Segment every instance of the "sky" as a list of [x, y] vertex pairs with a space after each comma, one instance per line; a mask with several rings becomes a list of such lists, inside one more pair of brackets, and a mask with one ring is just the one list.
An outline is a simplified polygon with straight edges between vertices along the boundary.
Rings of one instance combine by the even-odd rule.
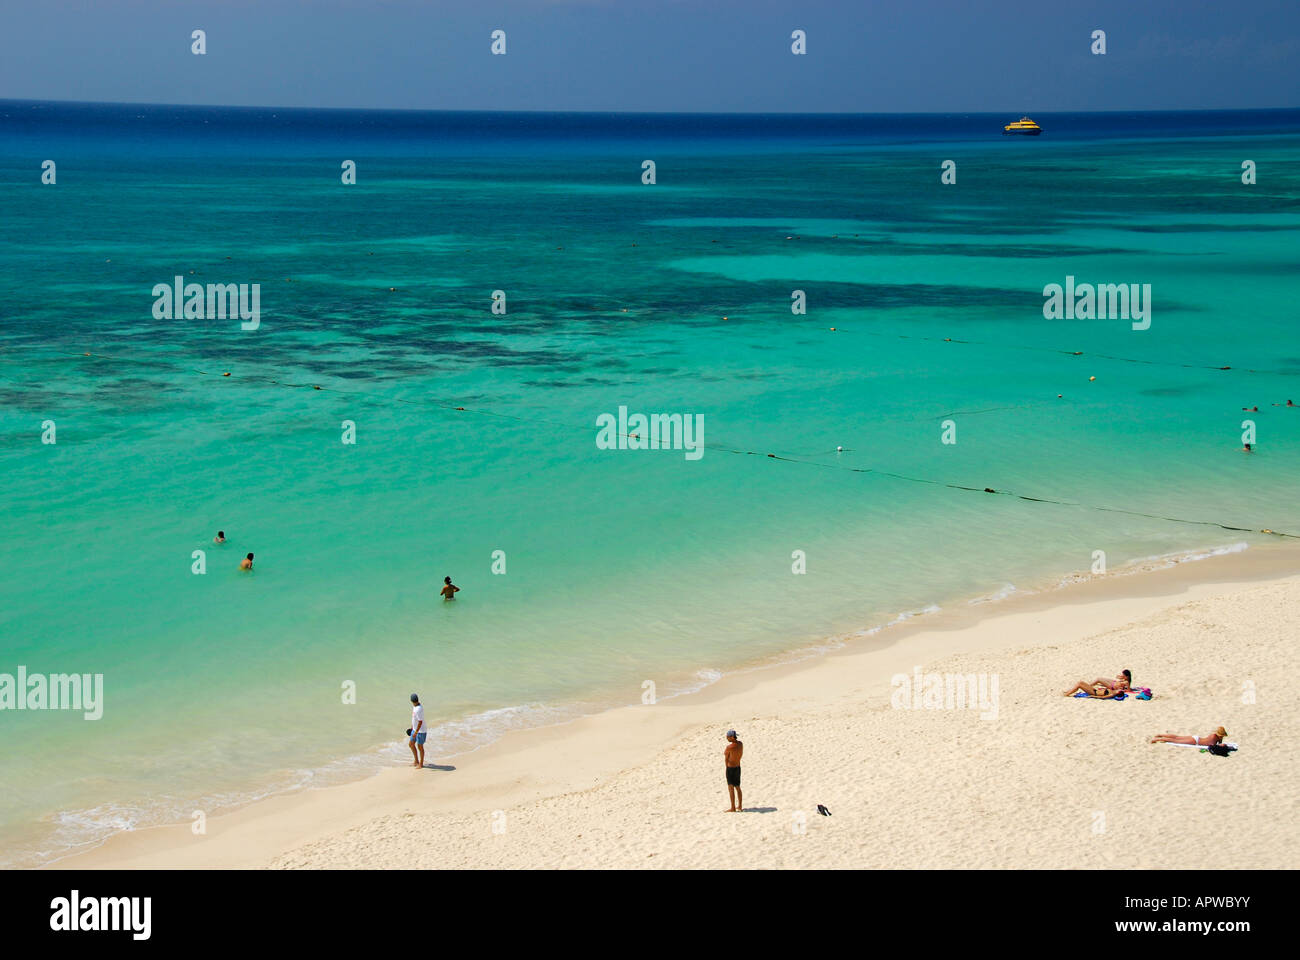
[[[996, 112], [1300, 107], [1300, 0], [1032, 0], [234, 0], [0, 0], [0, 98], [336, 108], [714, 112]], [[206, 31], [206, 55], [190, 52], [194, 29]], [[805, 30], [807, 54], [791, 53], [791, 33]], [[1106, 55], [1092, 54], [1092, 32], [1106, 31]], [[506, 54], [493, 56], [491, 34], [505, 30]]]

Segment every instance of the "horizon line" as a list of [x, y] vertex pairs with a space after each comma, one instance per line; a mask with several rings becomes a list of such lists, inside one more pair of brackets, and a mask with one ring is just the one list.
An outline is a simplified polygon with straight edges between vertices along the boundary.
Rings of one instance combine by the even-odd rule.
[[834, 117], [872, 116], [935, 116], [978, 115], [999, 116], [1012, 113], [1066, 114], [1087, 115], [1142, 114], [1252, 113], [1263, 112], [1300, 111], [1300, 106], [1274, 107], [1231, 107], [1191, 109], [1063, 110], [1020, 108], [1005, 111], [993, 110], [855, 111], [810, 111], [802, 112], [750, 110], [746, 111], [601, 110], [478, 109], [452, 108], [295, 106], [254, 104], [178, 103], [147, 101], [113, 101], [13, 98], [0, 97], [0, 103], [100, 106], [153, 107], [192, 109], [271, 110], [353, 113], [380, 112], [422, 114], [513, 114], [623, 116], [715, 116]]

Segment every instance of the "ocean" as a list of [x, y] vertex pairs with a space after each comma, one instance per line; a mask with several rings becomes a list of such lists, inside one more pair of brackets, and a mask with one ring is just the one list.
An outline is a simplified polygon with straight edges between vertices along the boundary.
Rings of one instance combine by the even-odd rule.
[[[1247, 549], [1300, 530], [1300, 408], [1300, 349], [1294, 307], [1300, 231], [1300, 111], [1036, 115], [1043, 137], [1002, 137], [1009, 115], [852, 116], [504, 114], [236, 109], [0, 101], [0, 673], [103, 675], [102, 718], [67, 710], [0, 710], [0, 846], [6, 866], [47, 863], [123, 829], [214, 815], [262, 795], [352, 779], [408, 758], [409, 693], [426, 703], [432, 761], [466, 752], [512, 730], [700, 689], [724, 673], [862, 638], [906, 616], [1052, 587], [1105, 561], [1111, 573], [1166, 558]], [[155, 316], [155, 286], [183, 283], [260, 285], [259, 320]], [[702, 423], [700, 449], [601, 449], [597, 421], [622, 409]], [[1148, 318], [1043, 315], [1047, 285], [1135, 284]], [[438, 598], [444, 575], [463, 589], [454, 604]], [[43, 161], [55, 161], [56, 183], [41, 183]]]

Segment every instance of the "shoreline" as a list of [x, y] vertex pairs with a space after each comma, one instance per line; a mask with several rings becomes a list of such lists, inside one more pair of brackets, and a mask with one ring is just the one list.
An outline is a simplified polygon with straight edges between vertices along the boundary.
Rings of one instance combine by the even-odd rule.
[[[1078, 570], [1057, 572], [1003, 584], [1001, 588], [937, 599], [866, 627], [827, 634], [783, 650], [736, 660], [719, 669], [703, 669], [675, 674], [659, 702], [700, 694], [725, 677], [814, 661], [847, 645], [878, 642], [884, 633], [931, 624], [938, 613], [964, 618], [963, 611], [983, 610], [989, 616], [1010, 601], [1025, 602], [1032, 596], [1048, 597], [1086, 583], [1144, 576], [1153, 572], [1225, 556], [1268, 553], [1288, 546], [1283, 542], [1260, 541], [1253, 548], [1246, 540], [1132, 558], [1101, 575]], [[187, 803], [174, 803], [171, 815], [100, 832], [98, 836], [66, 842], [59, 851], [34, 862], [15, 861], [11, 869], [42, 869], [94, 851], [114, 837], [185, 823], [185, 817], [191, 809], [204, 809], [209, 817], [226, 817], [266, 800], [356, 783], [401, 765], [407, 751], [403, 740], [378, 743], [321, 761], [294, 778], [263, 776], [250, 786], [223, 789]], [[511, 733], [559, 727], [629, 705], [625, 698], [613, 699], [608, 683], [579, 698], [562, 701], [513, 704], [434, 722], [430, 736], [441, 741], [443, 731], [504, 713], [526, 714], [529, 718], [518, 725], [508, 724], [483, 732], [479, 741], [436, 755], [429, 749], [427, 762], [446, 761], [474, 754]], [[82, 806], [47, 815], [62, 818], [99, 810]]]
[[[787, 660], [738, 668], [699, 690], [662, 699], [655, 706], [622, 706], [562, 723], [511, 731], [494, 741], [419, 772], [398, 764], [362, 780], [271, 796], [209, 820], [205, 835], [195, 836], [187, 822], [116, 833], [89, 850], [64, 856], [41, 869], [130, 867], [218, 868], [337, 865], [328, 858], [282, 860], [295, 849], [337, 845], [342, 838], [393, 818], [478, 816], [486, 819], [491, 813], [562, 799], [645, 769], [667, 751], [709, 726], [734, 725], [741, 729], [766, 714], [817, 713], [866, 685], [888, 692], [888, 677], [936, 659], [989, 654], [1003, 637], [1027, 634], [1082, 639], [1132, 624], [1188, 602], [1231, 595], [1245, 584], [1281, 584], [1300, 575], [1300, 551], [1285, 544], [1265, 544], [1201, 559], [1147, 558], [1157, 569], [1059, 582], [1058, 587], [1015, 594], [994, 602], [968, 602], [881, 628], [840, 637], [838, 646], [808, 652], [790, 651]], [[1079, 671], [1110, 670], [1111, 664], [1080, 666]], [[1141, 664], [1133, 663], [1140, 685], [1144, 679]]]

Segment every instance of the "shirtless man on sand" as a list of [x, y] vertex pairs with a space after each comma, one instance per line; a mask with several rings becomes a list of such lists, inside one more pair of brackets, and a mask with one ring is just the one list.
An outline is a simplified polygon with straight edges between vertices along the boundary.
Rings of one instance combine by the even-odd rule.
[[728, 812], [743, 812], [743, 795], [741, 789], [741, 769], [740, 765], [743, 752], [743, 743], [737, 739], [736, 730], [727, 730], [726, 737], [728, 744], [724, 751], [724, 760], [729, 799], [731, 806]]

